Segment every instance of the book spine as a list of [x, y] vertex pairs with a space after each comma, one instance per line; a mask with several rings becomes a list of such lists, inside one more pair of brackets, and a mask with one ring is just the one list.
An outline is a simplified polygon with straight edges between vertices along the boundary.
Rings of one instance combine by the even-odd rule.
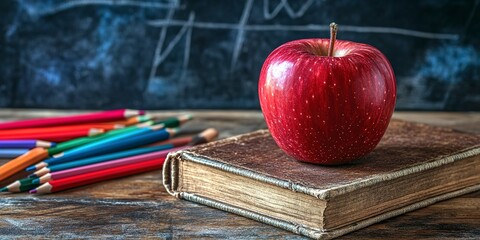
[[163, 168], [163, 184], [169, 194], [177, 198], [197, 203], [235, 214], [277, 227], [305, 236], [316, 239], [331, 239], [330, 234], [301, 225], [295, 224], [250, 211], [208, 198], [191, 193], [178, 191], [179, 173], [179, 165], [181, 161], [189, 161], [189, 158], [184, 158], [181, 151], [178, 152], [170, 153], [165, 161]]
[[178, 159], [180, 155], [178, 152], [172, 152], [168, 154], [163, 166], [162, 171], [162, 182], [167, 192], [171, 195], [177, 198], [180, 198], [180, 195], [178, 191], [176, 191], [176, 186], [178, 179]]

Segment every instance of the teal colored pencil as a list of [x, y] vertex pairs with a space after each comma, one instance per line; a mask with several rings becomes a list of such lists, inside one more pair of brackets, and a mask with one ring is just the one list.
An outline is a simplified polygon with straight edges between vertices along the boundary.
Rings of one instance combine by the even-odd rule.
[[93, 164], [113, 160], [117, 159], [149, 153], [169, 149], [176, 147], [174, 144], [166, 144], [152, 147], [139, 148], [118, 152], [103, 155], [82, 159], [76, 160], [69, 162], [54, 165], [45, 167], [37, 171], [33, 174], [29, 175], [30, 178], [37, 178], [49, 173], [73, 168]]
[[139, 126], [132, 126], [120, 129], [115, 129], [107, 132], [103, 134], [87, 137], [84, 137], [75, 139], [57, 144], [57, 146], [52, 148], [47, 149], [50, 156], [63, 152], [70, 149], [84, 145], [89, 143], [106, 139], [113, 136], [130, 132], [134, 131], [139, 128], [142, 127], [146, 127], [154, 123], [151, 120], [150, 122], [146, 122], [142, 124]]

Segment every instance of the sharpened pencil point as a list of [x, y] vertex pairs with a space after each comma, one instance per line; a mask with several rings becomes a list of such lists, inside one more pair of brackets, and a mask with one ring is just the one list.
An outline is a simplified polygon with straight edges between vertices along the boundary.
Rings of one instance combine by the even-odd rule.
[[8, 192], [9, 191], [7, 187], [2, 187], [4, 188], [0, 188], [0, 192]]
[[38, 178], [36, 178], [32, 180], [32, 184], [40, 184], [40, 179]]
[[32, 174], [28, 175], [28, 178], [35, 178], [39, 177], [35, 174]]
[[35, 189], [33, 189], [28, 192], [31, 194], [36, 194], [37, 192], [37, 190]]
[[29, 172], [32, 171], [36, 170], [36, 166], [29, 166], [31, 167], [27, 167], [25, 171]]

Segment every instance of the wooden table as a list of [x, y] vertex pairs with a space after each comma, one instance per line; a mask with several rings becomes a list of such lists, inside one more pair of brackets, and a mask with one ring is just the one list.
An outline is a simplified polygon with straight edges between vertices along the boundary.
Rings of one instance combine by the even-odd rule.
[[[0, 195], [0, 238], [18, 238], [22, 239], [51, 237], [60, 238], [169, 238], [219, 238], [242, 239], [248, 238], [295, 239], [304, 238], [286, 231], [232, 214], [193, 203], [176, 199], [168, 195], [161, 184], [161, 171], [156, 171], [135, 176], [100, 183], [50, 195], [38, 196], [31, 196], [27, 194], [12, 194]], [[397, 217], [382, 222], [344, 236], [338, 239], [434, 239], [445, 238], [456, 239], [461, 238], [480, 239], [480, 191], [449, 200]], [[190, 111], [196, 118], [184, 127], [190, 130], [197, 130], [209, 127], [215, 127], [221, 131], [221, 138], [266, 127], [262, 115], [257, 111]], [[395, 114], [396, 118], [450, 127], [464, 131], [480, 133], [480, 113], [444, 113], [400, 112]], [[52, 111], [0, 110], [0, 119], [35, 117], [72, 113], [68, 111]], [[179, 114], [181, 112], [156, 112], [156, 115], [167, 116]]]

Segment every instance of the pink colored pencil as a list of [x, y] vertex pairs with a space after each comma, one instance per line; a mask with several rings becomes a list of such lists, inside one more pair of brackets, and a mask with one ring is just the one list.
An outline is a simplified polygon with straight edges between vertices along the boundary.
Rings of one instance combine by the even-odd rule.
[[29, 128], [51, 126], [56, 126], [76, 124], [89, 123], [107, 122], [121, 120], [131, 117], [144, 114], [144, 111], [140, 110], [121, 109], [119, 110], [115, 110], [92, 113], [77, 115], [46, 118], [42, 118], [16, 121], [0, 123], [0, 129], [10, 129]]
[[56, 180], [74, 176], [87, 173], [94, 172], [102, 170], [137, 163], [142, 162], [149, 161], [154, 159], [165, 158], [169, 152], [177, 151], [189, 147], [184, 145], [183, 147], [179, 147], [168, 149], [161, 151], [129, 157], [119, 159], [90, 165], [63, 170], [55, 172], [48, 173], [39, 178], [34, 180], [34, 183], [42, 184], [51, 180]]

